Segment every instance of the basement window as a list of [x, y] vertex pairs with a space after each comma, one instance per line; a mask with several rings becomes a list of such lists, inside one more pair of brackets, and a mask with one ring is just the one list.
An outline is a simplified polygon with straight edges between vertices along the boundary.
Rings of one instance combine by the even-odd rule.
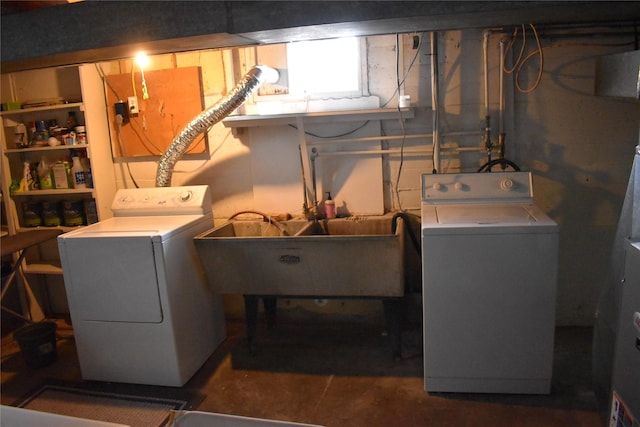
[[259, 90], [256, 102], [269, 102], [278, 101], [287, 102], [359, 97], [365, 95], [363, 80], [363, 66], [363, 41], [355, 37], [295, 42], [284, 44], [258, 47], [256, 52], [258, 63], [271, 66], [278, 69], [281, 78], [277, 84], [265, 84]]
[[289, 93], [296, 97], [320, 97], [328, 95], [356, 96], [361, 94], [360, 75], [361, 73], [359, 39], [353, 38], [347, 38], [312, 41], [296, 42], [287, 44], [287, 53]]

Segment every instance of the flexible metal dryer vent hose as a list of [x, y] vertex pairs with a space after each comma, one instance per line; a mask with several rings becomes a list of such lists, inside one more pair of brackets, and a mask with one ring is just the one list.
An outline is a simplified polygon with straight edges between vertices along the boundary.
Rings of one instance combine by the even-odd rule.
[[277, 70], [263, 65], [258, 65], [251, 69], [234, 88], [230, 93], [211, 107], [192, 119], [172, 142], [162, 157], [158, 165], [156, 177], [156, 187], [170, 187], [173, 170], [175, 165], [198, 136], [230, 114], [241, 105], [265, 82], [274, 83], [280, 78]]

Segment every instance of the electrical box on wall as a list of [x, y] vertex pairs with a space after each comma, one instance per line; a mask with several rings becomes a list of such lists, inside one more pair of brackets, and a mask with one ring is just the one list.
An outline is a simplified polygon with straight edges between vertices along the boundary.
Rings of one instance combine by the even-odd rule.
[[139, 114], [139, 107], [137, 97], [133, 96], [129, 97], [128, 98], [128, 111], [130, 115], [135, 115]]
[[114, 104], [114, 108], [116, 117], [116, 119], [118, 115], [122, 117], [122, 123], [125, 124], [129, 122], [129, 116], [128, 112], [127, 105], [124, 101], [119, 101]]

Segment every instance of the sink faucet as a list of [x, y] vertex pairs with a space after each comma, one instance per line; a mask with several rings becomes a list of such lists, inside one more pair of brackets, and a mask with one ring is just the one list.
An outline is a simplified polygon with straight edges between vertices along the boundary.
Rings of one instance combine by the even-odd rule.
[[316, 170], [315, 161], [319, 154], [316, 148], [314, 146], [311, 151], [312, 151], [310, 158], [311, 160], [312, 177], [313, 199], [313, 205], [311, 208], [311, 212], [313, 216], [313, 220], [316, 221], [319, 219], [318, 210], [317, 188], [316, 179]]

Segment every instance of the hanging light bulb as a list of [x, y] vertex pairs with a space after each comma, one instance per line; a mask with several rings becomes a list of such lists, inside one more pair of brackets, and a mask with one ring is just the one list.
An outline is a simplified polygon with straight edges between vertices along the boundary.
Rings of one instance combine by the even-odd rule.
[[136, 54], [135, 59], [136, 64], [142, 69], [143, 69], [149, 65], [150, 61], [149, 57], [144, 52], [140, 52]]

